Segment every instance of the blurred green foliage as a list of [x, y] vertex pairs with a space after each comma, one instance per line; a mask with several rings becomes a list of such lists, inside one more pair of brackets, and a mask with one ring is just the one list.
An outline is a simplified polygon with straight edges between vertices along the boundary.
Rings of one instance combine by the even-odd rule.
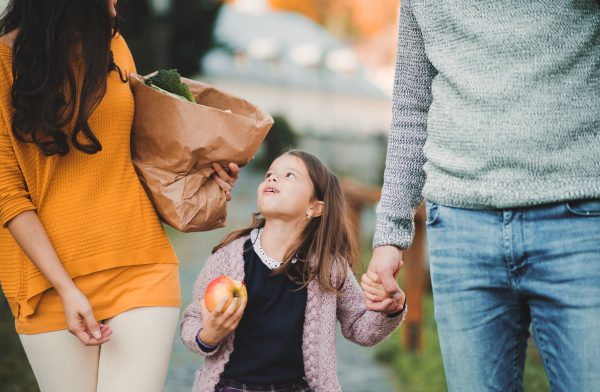
[[1, 290], [0, 291], [0, 391], [5, 392], [38, 392], [39, 388], [15, 328], [15, 320], [10, 310], [8, 303]]

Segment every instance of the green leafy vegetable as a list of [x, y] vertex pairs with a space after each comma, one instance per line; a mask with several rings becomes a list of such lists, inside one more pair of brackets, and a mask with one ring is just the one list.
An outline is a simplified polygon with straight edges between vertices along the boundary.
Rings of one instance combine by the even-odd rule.
[[159, 70], [157, 74], [145, 80], [145, 84], [157, 90], [180, 99], [196, 103], [194, 98], [187, 84], [181, 82], [181, 78], [176, 69], [170, 70]]

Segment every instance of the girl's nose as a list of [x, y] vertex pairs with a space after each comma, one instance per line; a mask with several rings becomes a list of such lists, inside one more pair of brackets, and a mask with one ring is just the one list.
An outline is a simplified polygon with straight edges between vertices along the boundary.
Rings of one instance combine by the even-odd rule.
[[271, 175], [268, 179], [269, 182], [271, 182], [271, 181], [276, 183], [277, 182], [277, 178], [276, 177], [272, 175], [272, 177]]

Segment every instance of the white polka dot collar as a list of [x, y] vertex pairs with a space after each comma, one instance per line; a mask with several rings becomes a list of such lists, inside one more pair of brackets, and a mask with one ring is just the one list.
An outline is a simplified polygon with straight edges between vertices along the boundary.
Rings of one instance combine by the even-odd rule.
[[[254, 250], [261, 260], [268, 268], [272, 270], [280, 267], [284, 263], [275, 260], [266, 254], [263, 249], [261, 243], [261, 237], [263, 230], [263, 228], [257, 229], [252, 230], [251, 235], [251, 242], [252, 240]], [[292, 261], [292, 263], [296, 263], [297, 259], [295, 257]]]

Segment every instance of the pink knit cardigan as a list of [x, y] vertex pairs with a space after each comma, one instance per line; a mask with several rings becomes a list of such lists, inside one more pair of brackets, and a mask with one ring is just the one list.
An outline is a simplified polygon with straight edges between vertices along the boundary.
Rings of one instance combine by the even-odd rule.
[[[384, 317], [381, 313], [366, 310], [363, 293], [353, 273], [349, 269], [343, 289], [344, 295], [340, 296], [322, 291], [315, 279], [308, 284], [302, 347], [304, 360], [305, 375], [312, 392], [341, 392], [336, 370], [336, 320], [340, 321], [343, 335], [349, 340], [362, 346], [373, 346], [385, 340], [403, 321], [406, 313], [406, 306], [401, 315], [393, 318]], [[243, 246], [249, 236], [234, 241], [218, 251], [208, 259], [197, 280], [194, 292], [194, 301], [186, 308], [181, 325], [181, 337], [186, 346], [192, 351], [206, 356], [203, 368], [197, 372], [193, 392], [213, 392], [233, 349], [234, 332], [222, 340], [213, 352], [205, 352], [196, 343], [196, 336], [203, 324], [200, 301], [204, 296], [207, 285], [214, 279], [225, 274], [236, 280], [244, 280]]]

